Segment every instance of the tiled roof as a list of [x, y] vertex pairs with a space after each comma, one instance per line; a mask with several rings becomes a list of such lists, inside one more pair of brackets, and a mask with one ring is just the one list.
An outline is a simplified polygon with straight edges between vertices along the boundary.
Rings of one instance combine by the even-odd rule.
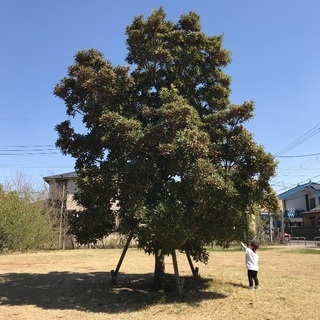
[[47, 182], [51, 180], [58, 180], [73, 179], [77, 178], [77, 176], [76, 172], [68, 172], [70, 173], [66, 173], [55, 175], [44, 177], [43, 179]]
[[308, 211], [304, 212], [304, 214], [316, 213], [320, 213], [320, 206], [316, 207]]
[[286, 200], [291, 198], [292, 197], [305, 189], [308, 189], [313, 191], [313, 192], [319, 196], [320, 196], [320, 184], [316, 183], [309, 181], [311, 182], [305, 183], [307, 184], [297, 185], [297, 186], [278, 195], [278, 197], [282, 200]]

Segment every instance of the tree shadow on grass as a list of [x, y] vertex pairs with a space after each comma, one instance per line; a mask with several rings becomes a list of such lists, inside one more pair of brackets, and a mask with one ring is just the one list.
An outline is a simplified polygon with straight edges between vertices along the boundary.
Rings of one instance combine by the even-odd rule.
[[156, 304], [177, 303], [197, 304], [203, 300], [214, 299], [221, 299], [227, 296], [207, 289], [211, 286], [210, 280], [204, 279], [200, 279], [196, 283], [192, 278], [186, 279], [186, 283], [183, 297], [179, 297], [176, 292], [174, 286], [172, 276], [167, 276], [166, 281], [168, 288], [165, 292], [155, 292], [151, 290], [153, 274], [127, 274], [119, 273], [116, 284], [111, 284], [111, 277], [110, 273], [104, 272], [82, 273], [56, 272], [52, 272], [45, 274], [15, 273], [4, 274], [0, 276], [0, 305], [9, 305], [14, 306], [33, 305], [45, 309], [67, 309], [80, 310], [94, 312], [115, 313], [137, 311]]
[[249, 287], [245, 285], [242, 283], [230, 282], [227, 284], [229, 284], [235, 287], [243, 288], [247, 289]]

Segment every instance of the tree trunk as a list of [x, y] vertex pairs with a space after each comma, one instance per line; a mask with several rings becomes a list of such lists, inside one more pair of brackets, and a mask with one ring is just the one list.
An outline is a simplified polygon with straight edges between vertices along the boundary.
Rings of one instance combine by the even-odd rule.
[[131, 234], [128, 238], [126, 243], [123, 249], [121, 256], [117, 265], [116, 270], [111, 270], [111, 273], [112, 283], [116, 283], [116, 278], [119, 271], [124, 258], [128, 248], [129, 248], [130, 243], [132, 239], [132, 238]]
[[198, 267], [195, 268], [192, 261], [190, 254], [186, 251], [186, 255], [189, 263], [189, 265], [191, 269], [193, 276], [196, 280], [197, 277], [198, 279], [199, 271]]
[[154, 274], [153, 287], [156, 291], [163, 290], [164, 288], [165, 267], [165, 263], [164, 261], [165, 257], [161, 250], [159, 250], [155, 255], [155, 265]]
[[181, 281], [179, 273], [177, 260], [176, 255], [175, 249], [172, 253], [172, 258], [174, 270], [176, 286], [179, 296], [182, 296], [183, 285]]

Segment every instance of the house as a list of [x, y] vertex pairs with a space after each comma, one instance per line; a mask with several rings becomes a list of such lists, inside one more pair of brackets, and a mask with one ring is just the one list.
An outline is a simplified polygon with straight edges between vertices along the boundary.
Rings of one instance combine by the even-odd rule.
[[75, 248], [77, 245], [74, 237], [68, 234], [67, 229], [68, 231], [67, 217], [69, 212], [76, 210], [81, 210], [81, 208], [74, 200], [74, 196], [76, 189], [76, 184], [77, 176], [75, 172], [67, 173], [49, 176], [43, 178], [45, 182], [49, 184], [49, 202], [54, 209], [56, 210], [56, 214], [59, 222], [59, 227], [57, 233], [58, 248], [66, 249]]
[[[61, 199], [65, 200], [64, 201], [64, 210], [68, 212], [68, 211], [72, 211], [76, 210], [77, 211], [81, 210], [81, 206], [78, 205], [74, 199], [74, 196], [77, 190], [77, 176], [76, 172], [70, 172], [56, 175], [48, 176], [43, 178], [45, 182], [49, 183], [49, 199], [52, 203], [57, 205], [61, 205]], [[118, 210], [117, 201], [110, 206], [114, 210]]]
[[[280, 194], [278, 196], [282, 203], [282, 209], [284, 228], [285, 232], [291, 233], [292, 236], [303, 236], [313, 240], [313, 233], [310, 228], [312, 227], [311, 222], [309, 223], [308, 217], [313, 214], [309, 212], [311, 211], [320, 205], [320, 184], [309, 181], [309, 182], [295, 187]], [[320, 231], [315, 233], [320, 235]]]
[[77, 181], [77, 176], [75, 172], [65, 173], [56, 175], [48, 176], [43, 178], [45, 182], [49, 184], [49, 200], [55, 208], [61, 208], [62, 205], [62, 210], [69, 211], [77, 210], [81, 210], [81, 208], [74, 200], [74, 195], [76, 191]]
[[[82, 207], [75, 201], [74, 196], [77, 190], [77, 176], [76, 172], [70, 172], [68, 173], [59, 174], [43, 177], [44, 181], [49, 184], [49, 201], [53, 207], [57, 210], [59, 218], [60, 227], [59, 234], [59, 248], [74, 248], [78, 246], [74, 237], [68, 234], [67, 229], [68, 231], [67, 217], [70, 212], [81, 211]], [[116, 247], [123, 241], [121, 236], [115, 233], [97, 242], [98, 245], [103, 246], [109, 246], [112, 241]], [[111, 209], [117, 212], [118, 208], [117, 201], [111, 204]], [[120, 224], [115, 214], [116, 224]]]
[[306, 227], [315, 227], [320, 228], [320, 206], [317, 207], [303, 213], [303, 225]]

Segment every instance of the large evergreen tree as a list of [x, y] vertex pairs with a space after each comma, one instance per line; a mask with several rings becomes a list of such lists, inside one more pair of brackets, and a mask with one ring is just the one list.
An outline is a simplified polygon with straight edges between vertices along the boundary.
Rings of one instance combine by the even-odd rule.
[[[222, 47], [222, 36], [206, 36], [201, 30], [199, 15], [192, 12], [182, 16], [176, 24], [167, 20], [164, 10], [160, 8], [145, 19], [141, 16], [135, 18], [130, 26], [126, 29], [128, 53], [126, 59], [129, 66], [114, 66], [95, 50], [79, 51], [75, 57], [75, 63], [69, 67], [68, 74], [54, 89], [54, 94], [64, 100], [70, 119], [56, 126], [59, 137], [56, 144], [64, 153], [75, 157], [79, 191], [76, 198], [85, 209], [71, 218], [71, 230], [83, 244], [108, 235], [115, 230], [115, 218], [109, 204], [116, 200], [120, 202], [118, 214], [121, 222], [118, 231], [124, 234], [137, 237], [141, 248], [155, 255], [155, 288], [163, 286], [164, 256], [178, 250], [187, 252], [197, 261], [207, 262], [208, 256], [204, 244], [214, 240], [232, 241], [244, 237], [248, 224], [248, 216], [257, 204], [271, 207], [276, 205], [275, 195], [268, 181], [275, 173], [276, 164], [272, 156], [264, 151], [263, 147], [256, 144], [243, 124], [253, 116], [254, 102], [247, 102], [237, 105], [229, 103], [231, 78], [222, 71], [231, 60], [230, 53]], [[85, 130], [77, 133], [70, 120], [77, 115], [81, 115]]]

